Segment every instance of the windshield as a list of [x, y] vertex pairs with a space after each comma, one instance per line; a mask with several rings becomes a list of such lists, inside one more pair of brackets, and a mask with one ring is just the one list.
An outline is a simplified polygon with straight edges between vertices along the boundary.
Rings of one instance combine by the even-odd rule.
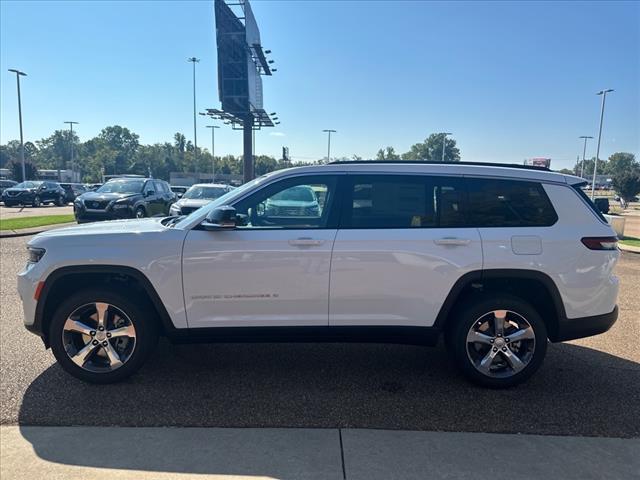
[[25, 181], [27, 182], [22, 182], [16, 185], [12, 188], [21, 188], [28, 189], [37, 188], [43, 183], [41, 182]]
[[144, 181], [140, 180], [119, 180], [117, 181], [110, 181], [106, 183], [96, 190], [97, 193], [141, 193], [143, 187]]
[[207, 215], [212, 210], [220, 206], [230, 204], [237, 198], [241, 196], [246, 192], [257, 186], [271, 176], [267, 174], [246, 183], [237, 188], [236, 188], [221, 196], [187, 216], [174, 226], [177, 228], [183, 228], [189, 224], [194, 215], [201, 216], [204, 211]]
[[212, 200], [220, 197], [227, 192], [226, 188], [222, 187], [196, 186], [192, 186], [183, 196], [182, 199], [207, 199]]
[[270, 201], [288, 201], [309, 202], [313, 202], [315, 198], [313, 191], [309, 188], [304, 186], [295, 186], [282, 191], [271, 197]]

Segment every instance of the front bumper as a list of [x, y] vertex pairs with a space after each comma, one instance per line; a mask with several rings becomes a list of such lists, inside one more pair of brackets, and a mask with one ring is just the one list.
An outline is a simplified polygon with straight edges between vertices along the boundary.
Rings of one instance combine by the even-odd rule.
[[74, 203], [74, 214], [78, 223], [112, 220], [135, 218], [134, 210], [131, 207], [119, 209], [108, 208], [107, 210], [92, 210], [81, 207]]
[[560, 320], [558, 323], [557, 335], [553, 339], [554, 342], [558, 342], [572, 340], [597, 335], [608, 331], [616, 321], [618, 317], [618, 306], [616, 305], [612, 312], [606, 314], [587, 317], [583, 317], [570, 319], [566, 318]]

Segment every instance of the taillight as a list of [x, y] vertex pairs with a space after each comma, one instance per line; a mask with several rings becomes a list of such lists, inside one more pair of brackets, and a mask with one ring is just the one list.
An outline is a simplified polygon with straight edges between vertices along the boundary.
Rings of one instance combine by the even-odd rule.
[[591, 250], [617, 250], [617, 246], [618, 238], [614, 236], [615, 237], [584, 237], [580, 240], [585, 246]]

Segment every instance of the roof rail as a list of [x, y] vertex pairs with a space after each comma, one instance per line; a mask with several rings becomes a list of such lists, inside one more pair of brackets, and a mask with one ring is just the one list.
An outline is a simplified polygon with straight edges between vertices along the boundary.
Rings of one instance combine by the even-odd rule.
[[414, 164], [437, 165], [460, 165], [483, 166], [499, 167], [520, 169], [542, 171], [551, 171], [548, 167], [516, 164], [508, 164], [492, 162], [448, 161], [443, 162], [439, 161], [404, 160], [348, 160], [346, 161], [334, 161], [327, 163], [332, 165], [339, 164]]

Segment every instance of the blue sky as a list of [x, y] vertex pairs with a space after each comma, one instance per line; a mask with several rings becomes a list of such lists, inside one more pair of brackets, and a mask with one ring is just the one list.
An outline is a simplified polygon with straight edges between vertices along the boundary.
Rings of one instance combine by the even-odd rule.
[[[326, 155], [326, 136], [320, 130], [331, 127], [339, 132], [332, 137], [332, 156], [374, 156], [378, 148], [391, 145], [400, 153], [432, 132], [451, 131], [461, 149], [463, 160], [521, 162], [524, 157], [550, 156], [555, 168], [570, 167], [582, 150], [578, 135], [597, 136], [600, 102], [595, 93], [604, 87], [617, 90], [608, 96], [600, 158], [619, 150], [640, 154], [640, 2], [528, 2], [276, 1], [253, 1], [264, 47], [272, 50], [278, 73], [264, 79], [265, 109], [278, 112], [282, 124], [256, 134], [256, 152], [280, 157], [281, 147], [287, 145], [294, 160], [314, 160]], [[191, 66], [185, 59], [194, 55], [202, 59], [197, 68], [198, 108], [218, 107], [213, 3], [209, 1], [20, 2], [3, 0], [0, 4], [1, 143], [18, 137], [15, 79], [6, 68], [19, 68], [29, 74], [22, 82], [25, 139], [35, 141], [63, 127], [66, 120], [78, 121], [77, 131], [83, 141], [96, 135], [105, 125], [120, 124], [136, 132], [144, 143], [169, 141], [177, 130], [192, 139]], [[241, 135], [225, 126], [216, 131], [216, 154], [241, 153]], [[206, 119], [199, 118], [198, 145], [208, 147], [211, 141]], [[595, 155], [595, 142], [590, 144], [586, 155]]]

